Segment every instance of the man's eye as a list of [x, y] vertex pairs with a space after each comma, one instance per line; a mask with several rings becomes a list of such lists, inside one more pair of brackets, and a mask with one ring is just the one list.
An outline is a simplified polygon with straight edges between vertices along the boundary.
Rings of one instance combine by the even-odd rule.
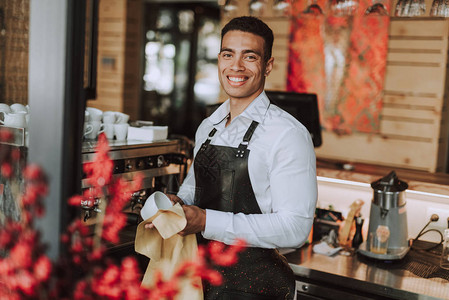
[[257, 57], [253, 55], [248, 55], [244, 58], [251, 61], [258, 59], [257, 58]]
[[233, 56], [229, 53], [222, 53], [222, 57], [225, 58], [229, 58]]

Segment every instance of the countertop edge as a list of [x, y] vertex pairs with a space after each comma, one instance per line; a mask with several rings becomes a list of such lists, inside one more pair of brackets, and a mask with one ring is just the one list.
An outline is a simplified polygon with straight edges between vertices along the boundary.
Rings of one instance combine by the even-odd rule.
[[358, 290], [362, 292], [367, 292], [379, 296], [383, 296], [391, 298], [414, 300], [412, 299], [421, 300], [439, 300], [442, 298], [436, 298], [431, 296], [419, 294], [407, 291], [385, 286], [378, 284], [342, 276], [321, 271], [307, 268], [293, 263], [289, 263], [295, 275], [300, 278], [305, 278], [340, 287], [352, 290]]

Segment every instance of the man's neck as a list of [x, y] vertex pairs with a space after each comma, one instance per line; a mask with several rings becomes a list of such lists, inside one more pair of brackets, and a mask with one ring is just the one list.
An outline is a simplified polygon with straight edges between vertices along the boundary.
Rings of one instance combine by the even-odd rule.
[[252, 99], [230, 98], [230, 114], [228, 119], [226, 123], [226, 126], [228, 126], [234, 118], [241, 114], [257, 97], [256, 97]]

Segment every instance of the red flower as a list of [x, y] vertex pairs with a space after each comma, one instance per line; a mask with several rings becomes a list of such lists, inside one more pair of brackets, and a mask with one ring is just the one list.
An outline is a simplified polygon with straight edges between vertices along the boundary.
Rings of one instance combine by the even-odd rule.
[[85, 293], [87, 289], [87, 282], [85, 281], [81, 281], [77, 283], [75, 290], [73, 295], [75, 300], [84, 300], [86, 299], [86, 295]]
[[115, 243], [119, 242], [119, 235], [118, 235], [120, 231], [126, 224], [127, 220], [125, 215], [121, 213], [117, 214], [109, 214], [105, 216], [104, 221], [103, 235], [102, 237], [107, 241], [111, 241], [109, 242]]
[[0, 170], [3, 177], [7, 178], [11, 178], [13, 170], [11, 164], [8, 162], [3, 162]]
[[37, 280], [41, 282], [48, 280], [49, 277], [51, 272], [52, 266], [51, 262], [47, 256], [42, 255], [37, 261], [34, 266], [34, 275]]
[[34, 295], [36, 291], [35, 292], [36, 281], [32, 274], [27, 271], [23, 270], [21, 272], [16, 275], [18, 287], [25, 295], [30, 296]]
[[238, 259], [237, 253], [242, 251], [246, 246], [245, 240], [240, 239], [236, 241], [235, 245], [229, 246], [225, 251], [225, 246], [223, 243], [214, 241], [210, 242], [208, 246], [208, 250], [210, 254], [211, 260], [216, 264], [222, 266], [228, 266], [232, 265], [236, 263]]
[[70, 197], [68, 201], [69, 206], [70, 205], [79, 207], [82, 203], [84, 199], [83, 197], [79, 195], [75, 195], [75, 196]]
[[206, 271], [203, 275], [204, 279], [208, 281], [213, 285], [218, 286], [222, 284], [223, 283], [223, 279], [220, 273], [214, 270], [208, 269], [210, 270], [206, 270]]
[[141, 289], [139, 285], [132, 285], [130, 286], [124, 290], [125, 296], [124, 298], [128, 300], [135, 300], [146, 299], [148, 298], [141, 294], [144, 294], [143, 290]]
[[12, 234], [7, 230], [0, 230], [0, 249], [3, 248], [3, 249], [7, 247], [5, 246], [10, 243], [12, 240]]
[[113, 164], [112, 160], [108, 157], [109, 146], [106, 138], [104, 134], [101, 134], [98, 139], [98, 142], [94, 159], [93, 163], [85, 163], [83, 166], [84, 171], [87, 175], [88, 182], [92, 185], [101, 187], [109, 184], [112, 178]]
[[120, 275], [119, 268], [115, 265], [110, 265], [106, 271], [105, 272], [102, 279], [100, 281], [102, 284], [109, 285], [114, 283], [118, 281], [120, 277]]
[[21, 241], [12, 248], [10, 252], [10, 259], [15, 263], [17, 267], [22, 268], [29, 268], [32, 264], [32, 250], [31, 245], [23, 241]]
[[71, 250], [72, 251], [75, 253], [79, 253], [83, 251], [83, 245], [80, 239], [79, 238], [75, 240], [72, 245]]
[[34, 164], [30, 164], [32, 165], [29, 165], [24, 169], [23, 174], [24, 178], [28, 180], [38, 180], [38, 179], [42, 180], [45, 178], [44, 174], [39, 166]]
[[131, 257], [127, 257], [123, 259], [121, 269], [121, 274], [120, 278], [122, 282], [126, 283], [127, 282], [134, 282], [138, 281], [139, 276], [139, 272], [138, 265], [135, 259]]
[[3, 142], [10, 142], [14, 139], [14, 135], [13, 135], [12, 131], [11, 131], [7, 129], [0, 129], [0, 141]]
[[10, 261], [11, 260], [5, 259], [1, 260], [0, 261], [0, 279], [2, 275], [3, 276], [9, 276], [14, 270], [14, 269]]

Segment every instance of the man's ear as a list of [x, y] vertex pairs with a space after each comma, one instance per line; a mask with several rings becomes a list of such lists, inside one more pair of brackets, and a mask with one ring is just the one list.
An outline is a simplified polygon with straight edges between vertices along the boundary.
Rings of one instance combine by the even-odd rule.
[[264, 76], [266, 76], [267, 77], [271, 72], [273, 68], [274, 61], [274, 57], [271, 57], [267, 62], [265, 67], [265, 71]]

